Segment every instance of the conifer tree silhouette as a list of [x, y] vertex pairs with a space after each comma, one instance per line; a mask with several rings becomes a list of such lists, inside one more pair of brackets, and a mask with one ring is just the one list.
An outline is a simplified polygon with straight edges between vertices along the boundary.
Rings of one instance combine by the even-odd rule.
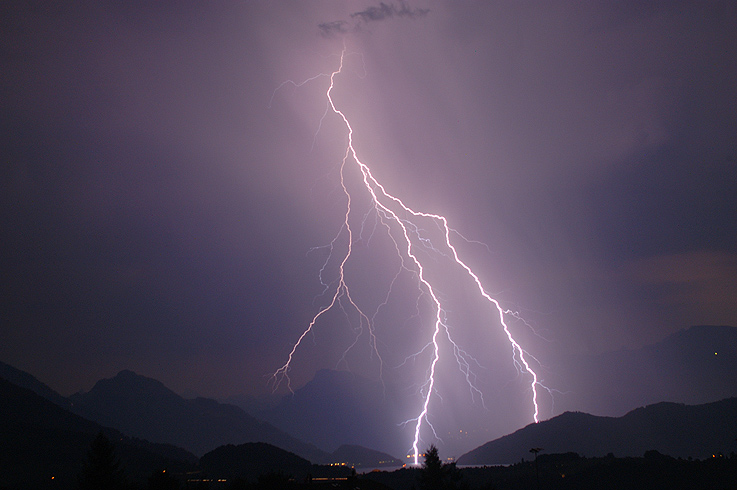
[[116, 456], [114, 446], [106, 436], [100, 431], [93, 441], [88, 452], [88, 459], [85, 463], [79, 477], [79, 484], [80, 490], [122, 490], [126, 488], [127, 484], [124, 472], [119, 461]]

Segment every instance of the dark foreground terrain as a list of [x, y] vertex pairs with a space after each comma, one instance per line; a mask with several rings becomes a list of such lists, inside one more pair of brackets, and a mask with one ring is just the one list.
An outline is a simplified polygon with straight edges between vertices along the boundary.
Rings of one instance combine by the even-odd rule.
[[534, 489], [558, 490], [571, 489], [625, 490], [654, 489], [737, 489], [737, 458], [734, 454], [728, 457], [717, 455], [707, 460], [685, 460], [668, 457], [651, 450], [642, 457], [617, 458], [613, 456], [598, 458], [583, 458], [574, 453], [545, 455], [541, 454], [536, 460], [524, 461], [510, 466], [476, 467], [456, 469], [453, 476], [447, 475], [438, 486], [423, 481], [422, 473], [427, 469], [404, 469], [393, 472], [372, 473], [362, 477], [380, 482], [393, 489], [466, 489], [511, 490]]
[[[521, 490], [525, 489], [576, 490], [580, 489], [621, 490], [669, 489], [730, 490], [737, 489], [737, 455], [718, 455], [702, 460], [676, 459], [651, 450], [642, 457], [617, 458], [612, 455], [596, 458], [585, 458], [574, 453], [541, 455], [537, 458], [507, 466], [497, 466], [457, 468], [455, 464], [426, 463], [421, 467], [358, 474], [350, 468], [312, 465], [305, 461], [284, 461], [285, 470], [278, 469], [284, 456], [277, 447], [261, 448], [261, 470], [243, 461], [227, 466], [204, 459], [199, 466], [185, 472], [161, 470], [144, 475], [131, 470], [114, 457], [96, 468], [91, 468], [92, 459], [81, 464], [76, 482], [48, 480], [41, 485], [36, 481], [33, 488], [81, 490], [187, 490], [286, 490], [290, 489], [411, 490]], [[277, 460], [264, 462], [263, 457], [272, 450]], [[22, 485], [8, 486], [0, 484], [0, 490], [27, 488]]]

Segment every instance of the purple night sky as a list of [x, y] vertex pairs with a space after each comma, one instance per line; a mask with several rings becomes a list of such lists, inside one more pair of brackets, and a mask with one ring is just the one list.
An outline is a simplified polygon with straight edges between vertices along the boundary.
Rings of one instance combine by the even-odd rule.
[[[346, 131], [335, 114], [324, 116], [329, 79], [323, 75], [298, 87], [281, 82], [300, 81], [336, 70], [344, 41], [349, 53], [333, 97], [353, 124], [355, 149], [385, 186], [415, 209], [443, 215], [470, 242], [460, 242], [459, 250], [504, 307], [519, 311], [539, 335], [517, 322], [513, 327], [521, 342], [541, 362], [571, 353], [592, 353], [648, 345], [692, 324], [737, 324], [737, 9], [734, 2], [461, 2], [421, 1], [390, 4], [358, 1], [280, 2], [16, 2], [2, 7], [2, 169], [0, 173], [1, 264], [0, 359], [39, 378], [66, 396], [126, 368], [159, 380], [178, 393], [217, 397], [268, 394], [267, 377], [284, 363], [294, 342], [330, 295], [323, 295], [319, 272], [346, 210], [336, 170], [346, 146]], [[434, 273], [449, 304], [449, 323], [482, 366], [478, 371], [496, 413], [509, 412], [510, 430], [530, 421], [513, 419], [528, 398], [516, 383], [508, 345], [462, 275], [440, 268]], [[418, 293], [407, 279], [375, 322], [389, 387], [410, 397], [427, 365], [400, 363], [430, 339], [428, 316], [414, 317]], [[365, 229], [348, 272], [357, 298], [372, 312], [381, 301], [398, 262], [386, 239]], [[307, 383], [319, 368], [334, 368], [353, 335], [344, 317], [329, 315], [295, 357], [294, 387]], [[343, 364], [372, 380], [378, 373], [363, 339]], [[449, 374], [445, 401], [469, 397], [467, 388], [456, 393]], [[556, 412], [546, 399], [543, 419]], [[355, 204], [367, 209], [365, 194]]]

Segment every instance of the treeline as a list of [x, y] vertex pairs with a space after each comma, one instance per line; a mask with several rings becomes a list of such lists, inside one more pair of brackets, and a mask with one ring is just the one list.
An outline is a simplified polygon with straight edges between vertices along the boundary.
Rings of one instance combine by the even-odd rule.
[[100, 432], [93, 441], [73, 485], [49, 479], [41, 488], [72, 488], [76, 490], [283, 490], [313, 489], [393, 490], [586, 490], [594, 488], [602, 490], [679, 489], [724, 490], [737, 488], [737, 454], [715, 454], [711, 458], [700, 460], [674, 458], [655, 451], [647, 451], [643, 457], [618, 458], [611, 454], [605, 457], [587, 458], [574, 453], [556, 454], [538, 454], [540, 450], [534, 451], [534, 459], [521, 461], [515, 465], [459, 468], [453, 463], [442, 463], [434, 446], [428, 448], [423, 465], [417, 468], [405, 468], [394, 471], [376, 471], [358, 475], [349, 468], [313, 465], [297, 456], [266, 444], [254, 443], [237, 446], [225, 446], [201, 459], [200, 465], [187, 472], [173, 471], [162, 468], [146, 475], [130, 470], [119, 457], [116, 445]]
[[425, 463], [421, 469], [403, 469], [392, 472], [373, 473], [364, 475], [396, 490], [414, 488], [420, 490], [590, 490], [652, 490], [656, 489], [681, 490], [732, 490], [737, 488], [737, 456], [733, 452], [729, 455], [715, 454], [712, 458], [700, 460], [671, 458], [656, 451], [648, 451], [641, 457], [616, 458], [611, 454], [605, 457], [589, 458], [573, 453], [540, 455], [534, 459], [507, 466], [457, 468], [453, 465], [443, 464], [443, 470], [438, 470], [439, 461], [429, 465]]
[[182, 490], [186, 489], [255, 490], [300, 488], [307, 486], [311, 488], [343, 486], [353, 489], [378, 489], [387, 487], [368, 480], [363, 485], [356, 483], [357, 478], [354, 470], [344, 466], [314, 465], [298, 456], [265, 443], [248, 443], [236, 446], [230, 445], [223, 446], [203, 456], [197, 465], [190, 466], [188, 472], [175, 467], [173, 472], [162, 467], [145, 475], [127, 458], [119, 458], [117, 447], [101, 430], [92, 442], [85, 461], [81, 466], [75, 482], [71, 484], [53, 479], [46, 481], [37, 488], [73, 490]]

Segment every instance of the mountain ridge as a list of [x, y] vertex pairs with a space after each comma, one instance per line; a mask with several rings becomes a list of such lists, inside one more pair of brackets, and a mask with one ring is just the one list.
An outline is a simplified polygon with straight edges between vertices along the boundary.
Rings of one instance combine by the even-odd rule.
[[93, 440], [101, 431], [114, 445], [123, 465], [136, 476], [148, 475], [163, 468], [175, 471], [190, 471], [195, 469], [196, 457], [180, 448], [164, 444], [156, 444], [128, 437], [113, 428], [105, 427], [79, 416], [24, 387], [15, 384], [5, 379], [0, 379], [0, 421], [0, 472], [3, 488], [16, 489], [51, 487], [68, 489], [76, 488], [78, 475], [82, 468]]
[[[178, 395], [157, 380], [139, 375], [129, 370], [123, 370], [113, 377], [98, 381], [89, 392], [76, 394], [70, 397], [78, 414], [113, 427], [133, 436], [159, 442], [165, 442], [186, 448], [197, 455], [202, 455], [222, 445], [249, 442], [266, 442], [292, 452], [315, 462], [327, 462], [331, 458], [329, 454], [313, 445], [299, 440], [268, 423], [260, 421], [234, 405], [223, 404], [211, 399], [199, 398], [188, 400]], [[121, 405], [127, 408], [120, 410]]]
[[597, 416], [581, 412], [566, 412], [551, 419], [535, 424], [531, 424], [512, 433], [484, 444], [458, 458], [458, 465], [487, 465], [516, 463], [528, 456], [530, 448], [542, 447], [548, 453], [574, 453], [588, 457], [599, 457], [612, 453], [618, 457], [642, 456], [645, 451], [654, 450], [673, 457], [691, 458], [702, 458], [737, 450], [737, 398], [730, 398], [719, 401], [698, 405], [688, 405], [669, 402], [663, 402], [635, 409], [620, 417]]
[[[205, 398], [185, 399], [156, 380], [125, 369], [113, 377], [101, 380], [87, 393], [77, 393], [67, 400], [31, 375], [0, 362], [0, 377], [11, 377], [31, 390], [58, 405], [106, 426], [114, 427], [131, 436], [180, 446], [200, 455], [220, 445], [262, 441], [295, 453], [313, 462], [324, 463], [336, 460], [335, 452], [343, 445], [357, 445], [395, 452], [397, 446], [384, 443], [397, 435], [396, 421], [388, 419], [392, 409], [391, 400], [382, 399], [377, 383], [345, 371], [321, 370], [311, 382], [281, 399], [274, 414], [259, 411], [255, 416], [234, 405]], [[663, 401], [694, 404], [714, 401], [716, 395], [737, 396], [737, 329], [729, 326], [697, 325], [675, 332], [661, 341], [638, 349], [623, 349], [593, 356], [570, 378], [570, 385], [545, 377], [548, 384], [567, 392], [556, 399], [556, 406], [571, 406], [571, 401], [591, 399], [565, 412], [585, 412], [599, 416], [613, 416], [631, 412], [632, 408]], [[189, 425], [187, 434], [176, 435], [191, 417], [205, 419]], [[194, 434], [201, 438], [193, 445], [184, 440]], [[607, 400], [618, 402], [604, 411]], [[478, 446], [482, 439], [463, 447]], [[115, 385], [126, 388], [115, 394]], [[617, 391], [615, 387], [624, 385], [628, 388]], [[164, 411], [170, 420], [162, 420]], [[334, 449], [332, 455], [323, 449]], [[665, 379], [672, 374], [675, 380]]]
[[[602, 416], [619, 416], [637, 407], [665, 401], [693, 404], [700, 404], [737, 396], [737, 328], [717, 325], [696, 325], [678, 331], [657, 342], [635, 349], [623, 349], [601, 353], [556, 358], [541, 375], [546, 385], [555, 389], [554, 415], [567, 411], [580, 411]], [[398, 412], [390, 399], [384, 399], [377, 386], [353, 373], [324, 369], [317, 372], [312, 380], [275, 404], [257, 412], [250, 403], [251, 413], [296, 436], [330, 450], [347, 443], [376, 448], [395, 454], [406, 449], [397, 438], [397, 421], [387, 416]], [[459, 455], [484, 442], [509, 434], [518, 426], [497, 427], [484, 438], [455, 439], [450, 434], [438, 445], [442, 453]]]
[[61, 395], [29, 373], [16, 368], [10, 365], [0, 361], [0, 377], [16, 385], [30, 390], [42, 397], [64, 408], [71, 409], [71, 403], [68, 398]]
[[[69, 399], [62, 396], [30, 374], [4, 363], [0, 363], [0, 378], [10, 378], [21, 381], [27, 389], [48, 400], [89, 424], [115, 427], [127, 435], [134, 435], [133, 440], [148, 444], [148, 440], [168, 439], [168, 431], [142, 433], [140, 426], [141, 419], [150, 418], [153, 411], [167, 407], [165, 418], [172, 418], [170, 408], [174, 407], [174, 419], [180, 419], [195, 412], [213, 418], [224, 418], [231, 421], [240, 421], [235, 428], [240, 429], [252, 422], [266, 431], [271, 444], [286, 451], [293, 452], [290, 448], [305, 449], [312, 452], [311, 463], [333, 463], [338, 461], [354, 466], [379, 466], [401, 462], [389, 454], [357, 445], [344, 445], [330, 454], [297, 440], [290, 435], [276, 430], [269, 432], [270, 425], [246, 413], [238, 406], [202, 397], [186, 400], [168, 388], [158, 380], [139, 375], [128, 369], [122, 370], [115, 377], [99, 380], [89, 392], [73, 394]], [[172, 450], [170, 456], [191, 461], [195, 456], [188, 453], [183, 455]], [[106, 407], [125, 407], [125, 410], [107, 410]], [[155, 424], [160, 424], [161, 420], [154, 420]]]

